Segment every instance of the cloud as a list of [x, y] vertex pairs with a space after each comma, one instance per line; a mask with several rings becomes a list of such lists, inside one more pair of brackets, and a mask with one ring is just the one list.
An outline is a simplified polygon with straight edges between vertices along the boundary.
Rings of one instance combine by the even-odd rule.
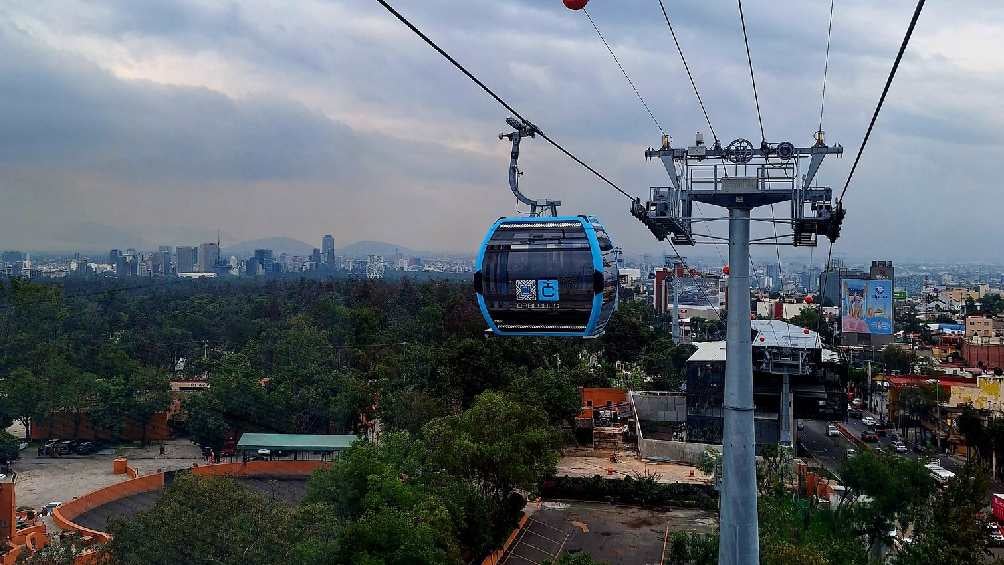
[[[382, 239], [415, 248], [474, 249], [484, 227], [514, 206], [505, 180], [508, 147], [494, 138], [504, 127], [505, 111], [373, 2], [155, 0], [138, 10], [132, 2], [0, 2], [0, 124], [0, 164], [3, 174], [0, 238], [30, 248], [73, 244], [73, 225], [105, 224], [158, 241], [192, 225], [242, 238], [283, 235], [310, 241], [331, 231], [341, 240]], [[1002, 7], [990, 1], [969, 3], [965, 11], [938, 4], [927, 7], [848, 196], [849, 217], [836, 253], [985, 257], [1004, 234], [992, 206], [939, 206], [947, 177], [974, 202], [994, 201], [997, 175], [986, 167], [944, 157], [963, 146], [982, 155], [999, 143], [999, 61], [985, 53], [1004, 26]], [[659, 143], [659, 135], [583, 15], [537, 0], [399, 0], [399, 9], [549, 134], [636, 195], [667, 182], [661, 165], [643, 159], [644, 147]], [[767, 137], [806, 144], [817, 125], [828, 3], [794, 3], [778, 11], [776, 2], [749, 0], [747, 22]], [[844, 143], [848, 158], [827, 160], [818, 179], [841, 187], [912, 12], [913, 1], [837, 3], [824, 127], [830, 141]], [[591, 4], [592, 14], [664, 127], [683, 145], [706, 126], [657, 5], [646, 0]], [[706, 2], [682, 0], [667, 6], [722, 142], [759, 136], [737, 13]], [[627, 252], [658, 250], [647, 231], [627, 214], [627, 201], [538, 139], [523, 148], [524, 185], [529, 194], [562, 199], [568, 213], [598, 212]], [[926, 213], [970, 242], [962, 249], [935, 230], [916, 227]]]

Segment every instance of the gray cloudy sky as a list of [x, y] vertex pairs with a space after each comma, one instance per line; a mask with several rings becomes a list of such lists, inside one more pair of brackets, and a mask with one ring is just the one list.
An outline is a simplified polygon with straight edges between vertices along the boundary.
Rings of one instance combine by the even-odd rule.
[[[319, 234], [333, 232], [340, 243], [374, 238], [415, 248], [472, 251], [491, 221], [514, 210], [506, 180], [508, 146], [496, 140], [507, 114], [371, 0], [287, 1], [0, 1], [0, 248], [58, 249], [196, 242], [222, 230], [229, 241], [283, 235], [318, 244]], [[846, 200], [849, 215], [835, 252], [859, 257], [997, 259], [1004, 235], [997, 172], [1004, 118], [998, 104], [1004, 76], [998, 45], [1004, 23], [1004, 2], [929, 2]], [[402, 11], [543, 129], [634, 194], [667, 181], [660, 163], [644, 161], [643, 150], [660, 139], [582, 13], [566, 11], [559, 0], [396, 0]], [[747, 21], [768, 140], [808, 144], [817, 125], [828, 1], [746, 0]], [[843, 143], [847, 154], [824, 164], [819, 180], [838, 186], [846, 175], [913, 9], [913, 0], [837, 0], [825, 123], [830, 143]], [[667, 0], [667, 5], [721, 139], [759, 139], [735, 2], [727, 0]], [[663, 124], [682, 145], [705, 126], [655, 0], [592, 0], [590, 10]], [[643, 226], [627, 214], [627, 201], [540, 141], [526, 142], [522, 160], [526, 192], [561, 198], [567, 213], [598, 213], [628, 252], [659, 250]]]

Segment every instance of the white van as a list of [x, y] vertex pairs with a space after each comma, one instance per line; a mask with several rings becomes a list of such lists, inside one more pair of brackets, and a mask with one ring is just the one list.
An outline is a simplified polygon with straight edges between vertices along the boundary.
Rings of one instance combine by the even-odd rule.
[[945, 469], [936, 463], [930, 463], [925, 465], [933, 479], [938, 483], [942, 485], [946, 483], [955, 477], [955, 473], [952, 472]]

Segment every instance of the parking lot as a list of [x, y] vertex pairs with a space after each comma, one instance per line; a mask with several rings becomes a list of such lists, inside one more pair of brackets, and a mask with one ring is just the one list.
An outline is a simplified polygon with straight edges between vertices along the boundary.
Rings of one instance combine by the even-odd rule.
[[[36, 443], [21, 451], [21, 458], [14, 463], [16, 505], [38, 508], [52, 501], [66, 501], [105, 486], [124, 480], [126, 475], [114, 475], [112, 461], [116, 456], [116, 449], [106, 448], [87, 456], [69, 455], [58, 457], [38, 456]], [[164, 455], [160, 455], [160, 444], [143, 447], [119, 447], [118, 452], [129, 460], [129, 464], [143, 474], [154, 472], [158, 469], [167, 470], [190, 467], [194, 463], [204, 462], [198, 447], [187, 440], [173, 440], [164, 443]]]
[[522, 531], [503, 561], [505, 565], [538, 564], [566, 553], [586, 552], [598, 561], [612, 564], [637, 565], [659, 564], [664, 563], [667, 539], [670, 534], [677, 531], [692, 531], [707, 533], [713, 532], [718, 522], [715, 513], [692, 509], [661, 511], [603, 503], [558, 500], [545, 502], [530, 517], [526, 528]]

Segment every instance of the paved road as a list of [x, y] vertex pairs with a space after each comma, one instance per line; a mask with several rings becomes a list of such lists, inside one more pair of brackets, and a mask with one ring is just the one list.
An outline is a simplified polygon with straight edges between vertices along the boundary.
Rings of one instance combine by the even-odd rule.
[[803, 429], [796, 431], [796, 438], [825, 469], [839, 477], [841, 468], [846, 458], [846, 449], [853, 446], [844, 436], [830, 437], [826, 435], [827, 422], [805, 420]]
[[[817, 421], [803, 421], [803, 429], [796, 432], [796, 438], [824, 468], [838, 476], [843, 462], [846, 457], [846, 449], [855, 446], [842, 436], [838, 437], [826, 437], [827, 422]], [[952, 457], [934, 454], [918, 454], [913, 451], [913, 441], [906, 441], [907, 445], [911, 450], [903, 454], [896, 454], [891, 445], [892, 439], [888, 436], [879, 438], [879, 442], [868, 444], [872, 448], [879, 447], [885, 452], [916, 460], [921, 460], [926, 463], [936, 459], [945, 468], [952, 471], [958, 471], [963, 466], [964, 462]], [[850, 418], [843, 424], [846, 429], [857, 437], [867, 428], [858, 418]], [[865, 410], [863, 415], [871, 415], [878, 420], [878, 414]]]

